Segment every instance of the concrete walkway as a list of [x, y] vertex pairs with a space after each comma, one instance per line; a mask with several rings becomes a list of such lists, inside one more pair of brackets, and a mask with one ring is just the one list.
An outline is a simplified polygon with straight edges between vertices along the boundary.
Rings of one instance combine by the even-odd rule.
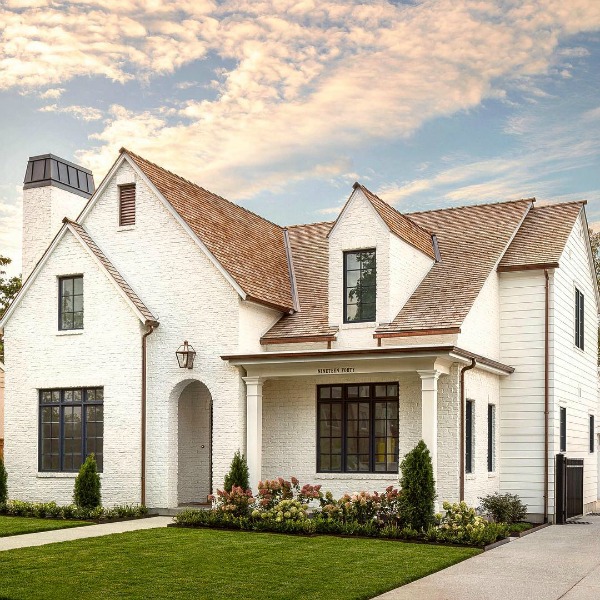
[[468, 560], [380, 596], [379, 600], [503, 600], [512, 599], [541, 600], [600, 600], [600, 517], [587, 516], [580, 519], [591, 524], [572, 524], [560, 526], [552, 526], [489, 551]]
[[12, 536], [0, 538], [0, 551], [50, 544], [58, 542], [70, 541], [140, 530], [164, 527], [173, 522], [172, 517], [151, 517], [142, 519], [103, 524], [78, 527]]

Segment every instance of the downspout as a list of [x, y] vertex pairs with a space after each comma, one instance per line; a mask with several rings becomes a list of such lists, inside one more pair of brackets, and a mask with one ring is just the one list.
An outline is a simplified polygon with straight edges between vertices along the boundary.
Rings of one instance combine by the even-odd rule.
[[465, 490], [465, 414], [466, 410], [465, 387], [465, 380], [464, 376], [466, 371], [473, 369], [476, 365], [476, 358], [471, 358], [471, 364], [462, 368], [460, 372], [460, 404], [461, 408], [460, 425], [460, 467], [459, 500], [464, 502]]
[[145, 475], [146, 471], [146, 406], [147, 386], [146, 382], [147, 372], [147, 337], [152, 334], [158, 323], [147, 323], [149, 329], [142, 337], [142, 372], [141, 395], [141, 505], [145, 505], [146, 495], [146, 479]]
[[545, 281], [545, 320], [544, 325], [545, 329], [544, 350], [544, 454], [544, 523], [548, 523], [549, 491], [549, 274], [548, 269], [544, 269]]

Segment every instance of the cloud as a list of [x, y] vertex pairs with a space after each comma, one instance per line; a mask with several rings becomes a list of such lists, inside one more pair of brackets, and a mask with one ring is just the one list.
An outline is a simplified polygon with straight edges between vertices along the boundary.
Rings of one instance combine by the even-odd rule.
[[49, 105], [45, 105], [38, 109], [41, 112], [50, 112], [70, 114], [76, 118], [85, 121], [93, 121], [101, 119], [103, 115], [101, 111], [95, 108], [75, 105], [60, 107], [56, 104]]
[[[410, 5], [388, 2], [268, 0], [226, 0], [218, 4], [205, 0], [153, 0], [150, 7], [140, 0], [78, 0], [69, 3], [8, 1], [0, 9], [0, 20], [6, 25], [0, 34], [0, 89], [63, 86], [75, 77], [100, 76], [117, 82], [146, 81], [208, 56], [219, 57], [229, 67], [216, 69], [211, 85], [217, 96], [213, 99], [193, 100], [166, 110], [161, 105], [137, 111], [125, 106], [113, 106], [101, 131], [92, 137], [93, 146], [78, 153], [81, 160], [104, 173], [123, 144], [214, 189], [241, 198], [258, 189], [279, 189], [286, 182], [316, 175], [320, 163], [331, 164], [331, 157], [361, 146], [366, 140], [407, 138], [428, 120], [472, 109], [488, 98], [504, 98], [507, 90], [520, 89], [534, 101], [547, 94], [536, 85], [537, 76], [570, 71], [561, 61], [582, 55], [580, 50], [560, 48], [561, 40], [578, 33], [600, 29], [600, 3], [583, 0], [540, 0], [536, 3], [514, 0], [500, 4], [495, 0], [432, 0]], [[48, 108], [86, 118], [82, 111]], [[101, 118], [99, 113], [86, 113], [89, 118]]]
[[8, 257], [12, 259], [12, 263], [5, 268], [6, 271], [9, 276], [18, 275], [21, 271], [21, 229], [20, 225], [22, 222], [22, 190], [20, 186], [10, 186], [2, 185], [0, 188], [0, 255]]
[[66, 88], [50, 88], [39, 94], [40, 99], [58, 99], [64, 92]]

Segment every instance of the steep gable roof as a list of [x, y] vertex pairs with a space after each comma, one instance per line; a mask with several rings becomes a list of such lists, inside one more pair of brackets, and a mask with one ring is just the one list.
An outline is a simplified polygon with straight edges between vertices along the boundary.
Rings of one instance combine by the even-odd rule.
[[392, 323], [382, 325], [376, 329], [375, 337], [387, 337], [420, 330], [458, 329], [467, 315], [487, 278], [499, 261], [524, 219], [532, 204], [532, 199], [510, 202], [445, 209], [409, 214], [410, 218], [422, 227], [435, 232], [442, 260], [434, 265]]
[[63, 225], [50, 244], [32, 271], [0, 320], [0, 330], [2, 329], [38, 275], [45, 263], [67, 231], [71, 232], [74, 236], [94, 258], [101, 266], [117, 289], [127, 301], [142, 323], [156, 325], [160, 324], [156, 318], [100, 249], [82, 225], [65, 217], [63, 221]]
[[235, 281], [246, 294], [246, 298], [286, 311], [294, 310], [294, 302], [283, 228], [153, 163], [126, 149], [120, 151], [128, 156], [169, 203], [209, 250], [223, 268]]
[[299, 302], [299, 311], [282, 317], [261, 339], [261, 343], [266, 344], [289, 342], [291, 337], [300, 341], [328, 341], [334, 338], [337, 328], [330, 327], [328, 323], [328, 271], [329, 267], [327, 235], [332, 225], [330, 222], [291, 226], [288, 231]]
[[534, 206], [527, 216], [499, 264], [498, 271], [510, 271], [545, 266], [557, 266], [569, 236], [578, 217], [586, 201], [581, 201], [541, 206]]
[[[407, 216], [401, 213], [391, 206], [382, 200], [360, 183], [355, 182], [353, 186], [354, 190], [359, 189], [368, 200], [390, 231], [406, 242], [435, 260], [436, 257], [433, 245], [432, 234], [428, 231], [421, 227]], [[352, 198], [352, 194], [335, 222], [332, 224], [331, 231], [335, 227], [342, 217], [345, 209]]]

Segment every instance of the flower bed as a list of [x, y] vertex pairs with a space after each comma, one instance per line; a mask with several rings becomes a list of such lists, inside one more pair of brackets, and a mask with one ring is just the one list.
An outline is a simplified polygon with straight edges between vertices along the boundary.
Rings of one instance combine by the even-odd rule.
[[299, 482], [294, 477], [289, 481], [280, 478], [259, 483], [258, 493], [255, 498], [250, 491], [234, 486], [230, 492], [219, 491], [213, 501], [213, 508], [209, 510], [185, 510], [174, 517], [175, 525], [182, 527], [207, 527], [307, 535], [322, 534], [369, 537], [484, 547], [508, 536], [510, 527], [506, 524], [489, 522], [464, 503], [454, 504], [444, 503], [444, 515], [432, 515], [431, 522], [426, 528], [416, 529], [411, 526], [411, 511], [402, 492], [391, 486], [383, 493], [359, 492], [351, 495], [347, 494], [336, 500], [330, 492], [323, 493], [320, 486], [305, 485], [301, 488]]
[[147, 516], [148, 511], [145, 506], [137, 505], [125, 505], [109, 508], [99, 507], [92, 509], [83, 508], [73, 505], [59, 506], [55, 502], [43, 503], [35, 503], [16, 500], [11, 500], [0, 505], [0, 514], [13, 516], [76, 520], [109, 521], [140, 518]]

